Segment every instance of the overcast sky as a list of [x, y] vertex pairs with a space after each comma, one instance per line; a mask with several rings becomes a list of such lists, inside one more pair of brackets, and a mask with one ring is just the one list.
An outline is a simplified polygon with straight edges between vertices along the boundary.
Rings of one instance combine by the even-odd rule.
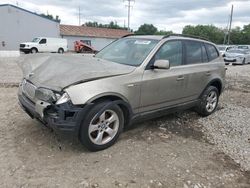
[[[250, 0], [136, 0], [131, 11], [131, 28], [135, 30], [143, 23], [151, 23], [160, 29], [165, 30], [172, 30], [175, 32], [180, 33], [185, 25], [192, 24], [190, 25], [203, 24], [212, 24], [221, 27], [226, 27], [228, 22], [231, 6], [234, 3], [234, 8], [233, 27], [238, 26], [242, 27], [245, 24], [250, 23]], [[39, 13], [47, 13], [54, 15], [54, 16], [59, 15], [62, 24], [78, 25], [79, 23], [78, 14], [80, 5], [81, 13], [81, 23], [85, 23], [87, 21], [96, 21], [102, 23], [108, 23], [111, 21], [116, 21], [119, 25], [123, 26], [125, 21], [127, 25], [127, 8], [125, 7], [126, 3], [122, 0], [0, 0], [0, 3], [7, 3], [15, 5], [18, 3], [18, 6], [31, 11]]]

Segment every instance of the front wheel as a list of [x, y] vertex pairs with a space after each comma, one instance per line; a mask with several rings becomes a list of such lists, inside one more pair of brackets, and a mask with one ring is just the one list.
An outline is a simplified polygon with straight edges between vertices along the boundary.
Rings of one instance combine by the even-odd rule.
[[123, 113], [119, 106], [115, 105], [110, 106], [105, 108], [105, 106], [109, 103], [107, 102], [101, 102], [103, 103], [96, 104], [90, 111], [87, 115], [85, 119], [82, 123], [80, 133], [80, 140], [83, 145], [88, 149], [91, 151], [97, 151], [105, 149], [111, 146], [115, 143], [123, 129], [124, 125], [124, 118]]
[[242, 65], [245, 65], [246, 63], [246, 59], [244, 58], [242, 62]]
[[206, 88], [206, 89], [203, 93], [200, 100], [201, 100], [199, 105], [198, 105], [196, 109], [197, 113], [201, 115], [202, 116], [207, 116], [213, 113], [216, 109], [218, 104], [219, 98], [219, 93], [217, 88], [213, 86], [210, 86]]
[[31, 48], [30, 52], [33, 54], [37, 53], [39, 51], [35, 48]]

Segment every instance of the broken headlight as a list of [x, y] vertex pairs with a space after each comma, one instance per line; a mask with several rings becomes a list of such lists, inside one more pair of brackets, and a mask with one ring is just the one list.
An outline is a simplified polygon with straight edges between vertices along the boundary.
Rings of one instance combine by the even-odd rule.
[[36, 89], [35, 93], [35, 97], [40, 100], [48, 102], [56, 102], [60, 96], [59, 94], [55, 94], [52, 90], [44, 88], [40, 88]]
[[70, 99], [69, 95], [65, 92], [66, 93], [63, 93], [61, 97], [57, 100], [56, 104], [58, 105], [61, 104], [68, 102]]

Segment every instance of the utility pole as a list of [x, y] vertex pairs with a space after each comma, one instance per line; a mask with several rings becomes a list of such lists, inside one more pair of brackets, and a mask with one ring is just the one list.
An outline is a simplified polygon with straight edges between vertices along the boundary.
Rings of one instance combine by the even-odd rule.
[[228, 19], [226, 29], [224, 36], [223, 44], [224, 46], [227, 42], [228, 32], [229, 28], [230, 16], [229, 14]]
[[79, 8], [79, 27], [81, 24], [81, 14], [80, 5]]
[[128, 31], [130, 31], [130, 11], [133, 6], [130, 4], [133, 2], [135, 2], [135, 0], [123, 0], [128, 3], [126, 6], [128, 9]]
[[230, 19], [228, 33], [228, 46], [230, 43], [230, 35], [232, 23], [233, 13], [233, 6], [232, 4], [231, 10]]

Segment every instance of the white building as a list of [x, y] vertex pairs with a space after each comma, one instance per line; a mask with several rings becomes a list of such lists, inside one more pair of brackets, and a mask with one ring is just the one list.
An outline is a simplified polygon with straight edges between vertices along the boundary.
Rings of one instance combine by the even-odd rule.
[[114, 40], [131, 33], [125, 30], [117, 29], [99, 28], [83, 26], [64, 25], [60, 25], [59, 22], [42, 16], [38, 14], [10, 4], [0, 4], [0, 50], [8, 51], [9, 50], [19, 50], [19, 44], [23, 42], [27, 42], [31, 41], [34, 37], [60, 37], [64, 38], [68, 40], [68, 44], [69, 50], [74, 50], [74, 42], [81, 40], [86, 40], [90, 42], [94, 49], [99, 50], [107, 45]]
[[60, 37], [59, 22], [44, 17], [38, 14], [32, 12], [13, 5], [7, 4], [2, 4], [0, 7], [0, 50], [19, 50], [19, 44], [22, 42], [30, 41], [34, 38], [39, 36], [50, 37]]

